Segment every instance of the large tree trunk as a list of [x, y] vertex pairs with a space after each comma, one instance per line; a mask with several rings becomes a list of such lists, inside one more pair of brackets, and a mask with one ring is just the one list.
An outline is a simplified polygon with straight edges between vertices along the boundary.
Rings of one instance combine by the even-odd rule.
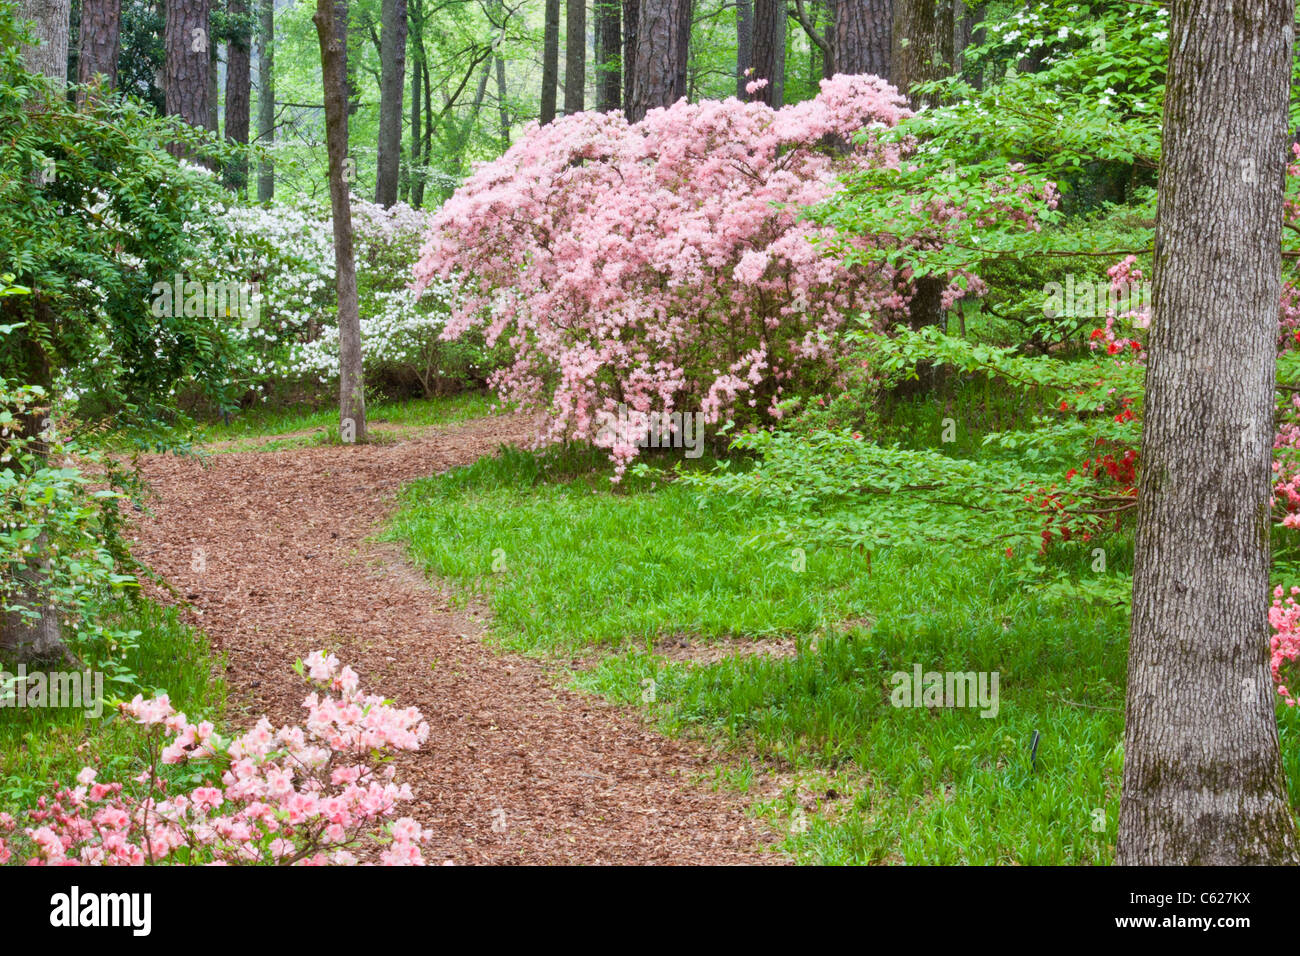
[[[81, 8], [77, 83], [84, 85], [89, 84], [97, 75], [102, 76], [105, 88], [110, 90], [116, 88], [120, 45], [120, 0], [83, 0]], [[85, 92], [78, 92], [78, 104], [84, 104]]]
[[1154, 292], [1141, 463], [1126, 715], [1125, 760], [1116, 857], [1121, 864], [1269, 864], [1297, 862], [1297, 847], [1280, 758], [1268, 654], [1269, 507], [1281, 263], [1280, 247], [1294, 4], [1291, 0], [1187, 0], [1173, 5], [1159, 192]]
[[837, 0], [834, 10], [834, 35], [833, 50], [834, 72], [842, 74], [871, 74], [890, 80], [891, 51], [893, 27], [893, 0]]
[[682, 61], [679, 51], [681, 40], [681, 0], [640, 0], [637, 14], [635, 55], [632, 65], [632, 88], [626, 111], [630, 122], [638, 122], [651, 109], [670, 106], [677, 99], [678, 81]]
[[[245, 29], [234, 29], [227, 44], [226, 91], [225, 100], [225, 137], [227, 141], [246, 146], [249, 140], [251, 97], [251, 33]], [[246, 156], [241, 155], [226, 166], [224, 180], [225, 186], [242, 195], [247, 183], [248, 165]], [[233, 24], [243, 23], [249, 12], [245, 0], [230, 0], [228, 8]]]
[[209, 123], [210, 69], [209, 0], [170, 0], [166, 5], [164, 87], [167, 114], [179, 116], [186, 124], [199, 128], [207, 128]]
[[954, 0], [896, 0], [893, 5], [893, 27], [889, 67], [894, 85], [910, 99], [914, 106], [937, 105], [937, 97], [917, 98], [910, 95], [914, 85], [942, 78], [951, 74], [953, 58], [953, 22]]
[[585, 110], [586, 25], [586, 0], [566, 0], [566, 43], [564, 97], [564, 111], [567, 116]]
[[[949, 74], [952, 57], [953, 31], [952, 22], [953, 0], [898, 0], [893, 5], [892, 36], [890, 62], [893, 83], [907, 96], [913, 108], [935, 104], [934, 97], [920, 97], [910, 94], [914, 85], [938, 79]], [[916, 280], [909, 306], [908, 325], [914, 329], [940, 324], [943, 318], [941, 297], [944, 284], [942, 277], [926, 276]], [[934, 368], [927, 366], [927, 371], [932, 373]]]
[[737, 85], [736, 96], [742, 100], [747, 97], [745, 87], [749, 79], [748, 72], [753, 66], [754, 23], [753, 18], [753, 0], [737, 0], [737, 61], [736, 65]]
[[346, 0], [341, 5], [332, 0], [318, 0], [314, 17], [321, 53], [331, 203], [336, 269], [340, 358], [340, 431], [344, 442], [366, 442], [367, 434], [359, 314], [348, 185], [344, 173], [348, 149], [348, 106], [344, 41], [339, 34], [337, 8], [343, 5], [346, 18]]
[[755, 93], [751, 99], [762, 101], [775, 108], [783, 106], [785, 67], [786, 23], [787, 17], [786, 0], [754, 0], [755, 17], [754, 30], [754, 79], [764, 79], [769, 82]]
[[38, 43], [23, 47], [24, 61], [29, 72], [43, 75], [61, 85], [66, 84], [68, 77], [68, 54], [70, 27], [70, 0], [19, 0], [17, 7], [17, 19], [33, 21], [28, 27]]
[[[275, 137], [274, 50], [274, 0], [259, 0], [260, 29], [257, 38], [259, 85], [258, 118], [258, 143], [268, 149], [273, 145]], [[258, 164], [258, 201], [264, 203], [270, 202], [274, 193], [274, 167], [271, 158], [261, 158]]]
[[546, 0], [544, 14], [543, 56], [539, 116], [539, 121], [543, 126], [553, 121], [556, 115], [556, 104], [558, 76], [559, 23], [560, 19], [560, 0]]
[[[29, 617], [14, 611], [0, 615], [0, 646], [7, 655], [24, 660], [50, 660], [69, 657], [63, 641], [58, 611], [49, 601], [47, 590], [42, 584], [47, 539], [41, 534], [33, 543], [33, 557], [28, 565], [15, 573], [19, 603], [35, 613]], [[38, 42], [22, 49], [27, 70], [47, 77], [58, 90], [67, 84], [70, 25], [70, 3], [57, 0], [21, 0], [18, 10], [19, 19], [30, 20], [29, 29]], [[50, 394], [54, 376], [45, 352], [35, 336], [24, 333], [22, 384], [42, 386]], [[56, 320], [43, 296], [37, 293], [31, 305], [35, 327], [51, 328]], [[19, 426], [23, 436], [34, 439], [39, 435], [44, 411], [33, 410], [20, 417]], [[40, 458], [45, 459], [45, 446], [37, 439], [33, 450]]]
[[619, 109], [621, 101], [621, 69], [620, 0], [594, 0], [596, 52], [595, 63], [597, 74], [597, 111], [606, 112]]
[[397, 200], [400, 165], [407, 30], [407, 0], [383, 0], [381, 18], [381, 84], [376, 187], [376, 203], [386, 208], [391, 207]]

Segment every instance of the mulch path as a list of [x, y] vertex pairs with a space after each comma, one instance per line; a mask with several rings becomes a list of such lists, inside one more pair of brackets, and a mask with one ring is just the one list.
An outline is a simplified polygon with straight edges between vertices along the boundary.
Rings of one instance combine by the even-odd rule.
[[406, 811], [437, 833], [424, 854], [431, 864], [726, 864], [787, 862], [768, 848], [774, 835], [745, 812], [741, 796], [698, 782], [720, 758], [697, 743], [664, 738], [634, 714], [558, 686], [541, 662], [489, 650], [482, 640], [488, 617], [482, 608], [453, 609], [434, 584], [407, 563], [401, 548], [372, 541], [403, 484], [494, 453], [502, 443], [523, 443], [534, 433], [531, 420], [514, 414], [431, 428], [406, 441], [366, 446], [328, 446], [214, 455], [204, 463], [167, 457], [150, 457], [143, 469], [157, 496], [139, 525], [137, 554], [185, 598], [187, 615], [227, 656], [232, 706], [253, 715], [266, 713], [276, 724], [300, 720], [305, 686], [289, 669], [292, 661], [317, 648], [330, 649], [360, 673], [363, 687], [421, 709], [432, 731], [422, 751], [398, 757], [398, 777], [417, 791]]

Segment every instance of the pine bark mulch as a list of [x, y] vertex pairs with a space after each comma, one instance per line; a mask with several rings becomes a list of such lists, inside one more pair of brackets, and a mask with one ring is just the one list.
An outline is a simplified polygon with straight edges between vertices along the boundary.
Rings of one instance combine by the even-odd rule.
[[187, 600], [186, 619], [203, 629], [227, 658], [234, 719], [265, 713], [277, 724], [300, 719], [305, 686], [289, 668], [295, 658], [326, 647], [359, 672], [363, 687], [422, 710], [432, 730], [424, 749], [398, 758], [398, 779], [412, 784], [417, 798], [406, 810], [437, 833], [425, 855], [434, 864], [730, 864], [787, 862], [765, 847], [775, 836], [745, 812], [741, 796], [698, 782], [718, 759], [698, 743], [667, 739], [633, 714], [558, 686], [538, 660], [491, 651], [482, 641], [488, 618], [483, 608], [456, 609], [406, 561], [401, 548], [371, 541], [404, 483], [492, 454], [502, 443], [524, 443], [534, 432], [530, 419], [514, 414], [431, 428], [408, 440], [364, 446], [320, 446], [211, 456], [205, 464], [168, 457], [148, 458], [144, 472], [158, 496], [139, 525], [137, 554]]

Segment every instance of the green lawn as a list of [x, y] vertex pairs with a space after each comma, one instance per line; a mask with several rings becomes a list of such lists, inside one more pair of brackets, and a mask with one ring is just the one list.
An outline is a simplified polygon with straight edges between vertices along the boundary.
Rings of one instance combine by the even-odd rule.
[[[195, 443], [236, 442], [230, 450], [278, 450], [337, 441], [338, 408], [311, 409], [298, 406], [276, 407], [256, 406], [238, 413], [227, 423], [219, 421], [200, 425]], [[493, 403], [491, 395], [483, 392], [467, 392], [442, 398], [378, 403], [367, 408], [368, 421], [372, 424], [389, 425], [401, 428], [419, 428], [453, 423], [487, 415]], [[286, 435], [292, 433], [306, 433], [272, 442], [241, 441]]]
[[[974, 557], [941, 549], [876, 552], [869, 565], [863, 553], [801, 541], [804, 560], [766, 534], [775, 516], [715, 502], [679, 485], [641, 476], [614, 492], [597, 457], [571, 448], [537, 455], [513, 451], [411, 486], [390, 531], [429, 572], [489, 597], [497, 640], [512, 650], [587, 661], [571, 675], [577, 686], [651, 711], [669, 730], [727, 742], [739, 763], [719, 773], [722, 785], [749, 787], [760, 765], [782, 773], [784, 796], [760, 802], [801, 860], [831, 863], [1109, 863], [1113, 853], [1121, 767], [1127, 620], [1124, 610], [1035, 594], [994, 549]], [[891, 675], [918, 664], [926, 671], [998, 672], [1000, 710], [986, 719], [974, 709], [893, 707]], [[708, 664], [669, 659], [653, 647], [657, 638], [683, 635], [700, 644], [736, 636], [796, 639], [797, 656], [732, 658]]]
[[[100, 717], [87, 716], [81, 709], [0, 707], [0, 808], [12, 812], [32, 805], [38, 796], [59, 785], [73, 785], [76, 773], [87, 765], [97, 768], [102, 781], [125, 780], [140, 770], [138, 736], [132, 726], [106, 705]], [[128, 698], [141, 691], [146, 695], [165, 690], [176, 710], [185, 712], [192, 720], [220, 718], [225, 713], [226, 691], [218, 658], [214, 658], [204, 635], [180, 622], [176, 611], [142, 600], [137, 603], [124, 602], [106, 612], [106, 619], [123, 628], [141, 632], [135, 647], [128, 648], [122, 661], [123, 672], [136, 678], [130, 683], [106, 683], [103, 691], [107, 698]]]

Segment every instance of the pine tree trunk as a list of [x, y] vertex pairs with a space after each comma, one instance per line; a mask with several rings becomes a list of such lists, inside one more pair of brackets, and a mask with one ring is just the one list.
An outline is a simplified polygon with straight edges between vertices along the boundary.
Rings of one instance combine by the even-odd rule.
[[1154, 292], [1141, 461], [1126, 717], [1125, 758], [1117, 851], [1119, 864], [1296, 864], [1296, 838], [1282, 769], [1268, 656], [1268, 607], [1271, 454], [1281, 269], [1280, 248], [1294, 5], [1290, 0], [1188, 0], [1173, 5], [1159, 192]]
[[837, 0], [834, 12], [834, 41], [833, 46], [834, 72], [844, 74], [872, 74], [889, 80], [893, 23], [893, 0]]
[[777, 109], [783, 105], [785, 66], [786, 23], [787, 17], [785, 0], [754, 0], [755, 17], [754, 32], [754, 79], [766, 79], [768, 83], [753, 94], [752, 99], [764, 102]]
[[[210, 75], [211, 65], [208, 0], [171, 0], [166, 5], [165, 33], [164, 92], [167, 115], [175, 115], [191, 127], [207, 129], [210, 121]], [[189, 155], [189, 150], [176, 144], [171, 150], [177, 155]]]
[[539, 119], [540, 125], [547, 125], [555, 119], [557, 93], [560, 8], [560, 0], [546, 0], [544, 14], [543, 62], [542, 67]]
[[[275, 136], [274, 49], [274, 0], [259, 0], [260, 28], [257, 41], [258, 45], [259, 98], [258, 103], [258, 143], [268, 149], [273, 145]], [[274, 165], [270, 158], [259, 159], [258, 176], [258, 202], [269, 203], [274, 196]]]
[[640, 0], [623, 0], [623, 35], [622, 58], [623, 75], [622, 80], [623, 104], [625, 113], [629, 112], [631, 104], [639, 20]]
[[[81, 9], [77, 83], [84, 85], [89, 84], [97, 75], [102, 76], [105, 88], [110, 90], [116, 88], [120, 45], [120, 0], [83, 0]], [[78, 92], [78, 103], [84, 105], [85, 92]]]
[[675, 102], [681, 59], [679, 52], [681, 37], [680, 20], [681, 0], [640, 0], [637, 14], [635, 55], [632, 65], [632, 88], [626, 111], [630, 122], [636, 122], [642, 119], [649, 110], [670, 105]]
[[332, 0], [318, 0], [314, 17], [321, 53], [331, 205], [335, 253], [340, 357], [340, 429], [344, 441], [366, 442], [367, 434], [358, 301], [348, 183], [344, 175], [345, 161], [348, 157], [348, 108], [345, 47], [338, 29], [337, 4]]
[[889, 64], [894, 85], [910, 99], [914, 106], [937, 105], [937, 97], [930, 96], [919, 99], [911, 96], [911, 89], [917, 84], [939, 79], [951, 74], [953, 58], [953, 0], [895, 0], [894, 6], [891, 52]]
[[[227, 141], [247, 146], [249, 139], [251, 96], [251, 34], [245, 29], [236, 29], [227, 44], [226, 90], [225, 103], [225, 137]], [[248, 166], [246, 157], [240, 156], [226, 166], [224, 178], [225, 186], [238, 194], [242, 194], [247, 184]], [[228, 10], [233, 23], [243, 22], [249, 12], [244, 0], [230, 0]]]
[[619, 109], [621, 101], [621, 67], [620, 0], [594, 0], [595, 30], [596, 38], [597, 110], [603, 112]]
[[403, 97], [405, 82], [405, 59], [407, 35], [407, 0], [383, 0], [381, 18], [381, 83], [376, 186], [376, 203], [387, 209], [397, 201], [403, 111]]
[[748, 98], [745, 88], [749, 79], [748, 72], [753, 66], [753, 45], [754, 41], [753, 0], [737, 0], [737, 59], [736, 68], [737, 82], [736, 96], [742, 100]]
[[566, 0], [566, 42], [564, 100], [564, 111], [566, 116], [581, 112], [585, 109], [586, 26], [586, 0]]
[[677, 65], [672, 97], [672, 103], [689, 95], [688, 72], [691, 29], [693, 20], [693, 0], [679, 0], [678, 23]]

